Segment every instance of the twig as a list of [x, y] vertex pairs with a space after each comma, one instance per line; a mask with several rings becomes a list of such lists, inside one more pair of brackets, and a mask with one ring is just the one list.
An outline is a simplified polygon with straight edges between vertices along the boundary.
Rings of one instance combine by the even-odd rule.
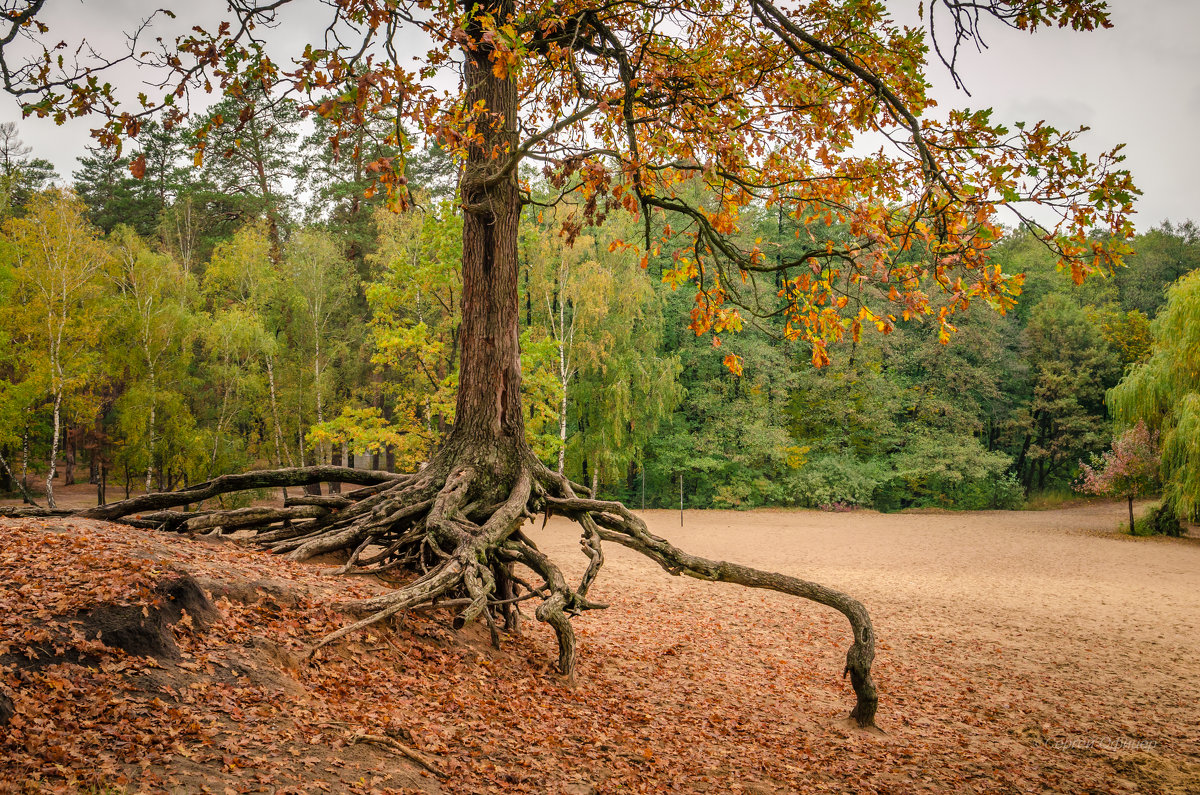
[[444, 775], [436, 765], [433, 760], [412, 748], [386, 736], [380, 735], [363, 734], [354, 735], [352, 739], [355, 744], [368, 743], [379, 745], [390, 749], [415, 762], [430, 772], [440, 777]]

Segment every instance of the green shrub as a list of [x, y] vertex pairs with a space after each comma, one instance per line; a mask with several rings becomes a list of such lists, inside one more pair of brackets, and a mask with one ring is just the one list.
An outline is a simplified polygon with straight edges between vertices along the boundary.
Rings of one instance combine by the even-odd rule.
[[986, 451], [976, 439], [954, 437], [947, 434], [931, 434], [912, 437], [901, 452], [891, 457], [893, 469], [881, 480], [874, 493], [873, 501], [877, 510], [888, 511], [911, 507], [938, 507], [960, 510], [1005, 509], [1019, 507], [1022, 497], [1022, 491], [1016, 477], [1007, 471], [1012, 459], [1007, 454]]
[[1144, 525], [1148, 534], [1160, 534], [1178, 538], [1183, 532], [1183, 527], [1177, 515], [1176, 508], [1167, 501], [1163, 501], [1160, 505], [1153, 506], [1143, 519], [1135, 521], [1135, 529], [1139, 529]]
[[787, 485], [792, 494], [794, 504], [812, 508], [838, 504], [856, 506], [871, 506], [874, 502], [874, 494], [881, 480], [882, 468], [875, 462], [858, 460], [851, 453], [822, 455], [811, 459], [787, 479]]

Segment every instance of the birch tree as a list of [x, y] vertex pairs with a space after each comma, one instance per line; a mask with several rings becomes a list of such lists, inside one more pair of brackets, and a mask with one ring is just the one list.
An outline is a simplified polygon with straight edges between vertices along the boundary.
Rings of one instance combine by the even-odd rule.
[[152, 491], [157, 453], [158, 412], [163, 373], [168, 358], [179, 351], [188, 328], [188, 314], [183, 300], [187, 287], [187, 275], [180, 265], [168, 255], [156, 253], [129, 227], [117, 227], [111, 239], [114, 263], [113, 276], [119, 298], [120, 316], [127, 325], [129, 340], [137, 350], [136, 369], [145, 378], [145, 389], [140, 391], [145, 419], [143, 441], [146, 492]]
[[[328, 234], [315, 229], [308, 229], [298, 233], [288, 244], [284, 261], [286, 288], [297, 316], [295, 335], [305, 346], [317, 425], [325, 422], [332, 388], [328, 362], [335, 334], [351, 294], [351, 274], [335, 240]], [[317, 455], [320, 463], [329, 463], [329, 447], [321, 441]]]
[[36, 343], [44, 355], [44, 381], [52, 408], [51, 435], [46, 483], [47, 503], [52, 508], [57, 507], [53, 489], [62, 431], [63, 402], [70, 394], [84, 385], [86, 377], [86, 359], [93, 354], [99, 331], [95, 318], [86, 316], [85, 302], [101, 289], [100, 276], [109, 259], [109, 253], [86, 218], [86, 207], [72, 192], [50, 189], [31, 198], [26, 216], [6, 222], [5, 228], [16, 262], [16, 275], [31, 318], [38, 318]]

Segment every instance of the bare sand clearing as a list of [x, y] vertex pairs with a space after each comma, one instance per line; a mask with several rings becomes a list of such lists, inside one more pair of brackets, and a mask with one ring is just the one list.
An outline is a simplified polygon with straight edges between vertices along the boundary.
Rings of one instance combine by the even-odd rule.
[[[1200, 792], [1200, 543], [1195, 539], [1136, 539], [1114, 533], [1126, 506], [1110, 502], [1049, 511], [893, 514], [796, 511], [688, 511], [681, 529], [678, 511], [642, 511], [651, 529], [689, 551], [811, 579], [858, 596], [871, 612], [880, 643], [874, 672], [881, 692], [879, 723], [885, 735], [871, 736], [847, 728], [842, 717], [854, 702], [849, 687], [838, 677], [850, 632], [836, 612], [777, 594], [671, 577], [641, 556], [608, 544], [606, 568], [593, 594], [614, 607], [579, 620], [583, 673], [597, 669], [672, 714], [684, 709], [744, 716], [746, 729], [766, 744], [775, 736], [798, 751], [791, 763], [831, 754], [863, 759], [825, 782], [889, 790], [1118, 791]], [[545, 550], [577, 561], [576, 532], [565, 520], [555, 519], [534, 535]], [[781, 791], [768, 775], [760, 783], [735, 759], [715, 760], [712, 779]], [[663, 743], [687, 742], [664, 726]]]

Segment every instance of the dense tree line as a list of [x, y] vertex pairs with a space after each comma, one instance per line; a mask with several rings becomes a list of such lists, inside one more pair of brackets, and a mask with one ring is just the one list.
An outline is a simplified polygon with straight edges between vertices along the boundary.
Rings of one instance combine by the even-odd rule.
[[[0, 373], [0, 487], [48, 492], [56, 475], [131, 490], [161, 490], [254, 465], [348, 463], [408, 471], [426, 460], [454, 423], [462, 222], [454, 207], [455, 165], [437, 148], [405, 159], [416, 205], [398, 214], [373, 190], [370, 164], [387, 155], [388, 118], [374, 118], [333, 149], [321, 120], [304, 125], [293, 107], [281, 102], [243, 122], [223, 103], [185, 130], [147, 126], [130, 154], [90, 153], [67, 181], [21, 142], [15, 124], [0, 127], [4, 225]], [[1168, 286], [1200, 266], [1200, 233], [1193, 224], [1165, 225], [1139, 235], [1127, 267], [1079, 286], [1055, 271], [1055, 255], [1032, 235], [1017, 229], [991, 253], [1005, 271], [1026, 274], [1020, 303], [1005, 315], [979, 302], [957, 317], [949, 345], [934, 321], [898, 318], [888, 333], [831, 343], [828, 366], [812, 367], [813, 346], [753, 325], [714, 338], [687, 330], [695, 292], [680, 288], [679, 251], [663, 250], [641, 262], [625, 252], [623, 241], [640, 233], [638, 221], [616, 208], [596, 226], [566, 232], [554, 208], [528, 209], [520, 226], [522, 350], [527, 432], [537, 454], [553, 468], [639, 506], [685, 504], [696, 507], [1013, 507], [1033, 493], [1068, 488], [1083, 461], [1105, 449], [1114, 435], [1106, 393], [1152, 354], [1152, 322], [1166, 306]], [[781, 257], [800, 244], [796, 220], [763, 213], [745, 226]], [[749, 288], [769, 309], [790, 273], [751, 275]], [[835, 240], [841, 231], [832, 220], [819, 232]], [[208, 153], [198, 169], [191, 160], [198, 146]]]

